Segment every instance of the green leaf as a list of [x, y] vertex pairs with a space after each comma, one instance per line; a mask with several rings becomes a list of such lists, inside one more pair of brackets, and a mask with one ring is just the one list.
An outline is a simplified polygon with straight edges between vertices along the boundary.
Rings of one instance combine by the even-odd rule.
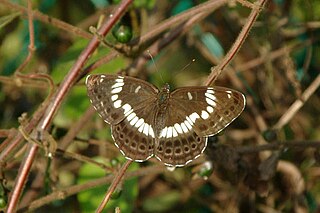
[[153, 197], [145, 200], [145, 201], [143, 204], [143, 209], [148, 212], [161, 212], [166, 211], [172, 209], [172, 208], [175, 204], [179, 202], [181, 194], [180, 193], [180, 192], [172, 190], [172, 191], [166, 193], [159, 196]]

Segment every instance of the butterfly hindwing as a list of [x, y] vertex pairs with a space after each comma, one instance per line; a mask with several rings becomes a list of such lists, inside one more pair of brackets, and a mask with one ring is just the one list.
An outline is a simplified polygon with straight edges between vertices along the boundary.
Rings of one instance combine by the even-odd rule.
[[134, 160], [139, 162], [144, 161], [153, 156], [154, 150], [155, 132], [153, 127], [151, 124], [153, 120], [154, 114], [154, 105], [151, 103], [143, 108], [138, 109], [134, 111], [127, 115], [125, 119], [120, 122], [119, 124], [112, 126], [112, 135], [116, 145], [120, 150], [123, 155], [130, 160]]
[[200, 156], [201, 153], [205, 150], [207, 143], [207, 138], [198, 135], [195, 131], [193, 127], [186, 121], [185, 114], [185, 110], [178, 105], [174, 104], [170, 100], [167, 108], [165, 112], [162, 116], [164, 119], [163, 125], [161, 125], [161, 129], [157, 139], [156, 138], [155, 156], [164, 163], [169, 166], [183, 166]]

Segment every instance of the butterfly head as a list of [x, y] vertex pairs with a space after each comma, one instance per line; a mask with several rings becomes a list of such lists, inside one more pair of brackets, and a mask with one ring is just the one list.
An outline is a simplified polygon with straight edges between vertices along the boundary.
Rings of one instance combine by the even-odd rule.
[[164, 83], [166, 84], [162, 87], [162, 92], [164, 93], [168, 93], [169, 95], [170, 91], [170, 85], [168, 83]]

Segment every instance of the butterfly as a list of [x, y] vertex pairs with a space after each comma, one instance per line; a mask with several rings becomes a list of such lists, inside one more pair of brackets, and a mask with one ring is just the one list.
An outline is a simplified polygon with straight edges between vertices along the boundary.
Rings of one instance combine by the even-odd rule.
[[245, 106], [245, 97], [242, 93], [228, 88], [199, 86], [178, 88], [171, 92], [168, 83], [160, 90], [153, 85], [140, 79], [126, 76], [114, 75], [87, 75], [86, 82], [87, 92], [92, 105], [106, 123], [111, 125], [112, 136], [121, 153], [128, 159], [139, 162], [143, 162], [154, 156], [161, 161], [167, 166], [178, 167], [184, 166], [200, 156], [207, 146], [208, 137], [219, 133], [241, 114]]

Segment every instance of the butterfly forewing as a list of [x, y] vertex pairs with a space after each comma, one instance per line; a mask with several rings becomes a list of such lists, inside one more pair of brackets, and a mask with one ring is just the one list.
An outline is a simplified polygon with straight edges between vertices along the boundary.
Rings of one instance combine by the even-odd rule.
[[126, 77], [111, 75], [89, 75], [86, 80], [87, 89], [88, 95], [93, 106], [102, 118], [108, 123], [112, 125], [116, 124], [123, 120], [126, 116], [130, 112], [143, 107], [147, 104], [154, 101], [157, 97], [156, 95], [158, 91], [152, 84], [140, 83], [144, 81], [134, 78], [130, 77]]
[[86, 83], [90, 100], [92, 104], [99, 114], [106, 122], [111, 124], [112, 135], [116, 145], [120, 150], [123, 155], [129, 159], [137, 161], [142, 161], [148, 159], [153, 155], [154, 133], [153, 127], [151, 126], [153, 117], [154, 110], [153, 109], [156, 102], [158, 90], [150, 84], [145, 83], [141, 80], [135, 78], [109, 75], [91, 75], [87, 77]]
[[174, 106], [182, 111], [181, 114], [185, 115], [184, 121], [188, 122], [199, 136], [211, 136], [217, 134], [230, 124], [233, 120], [239, 116], [245, 107], [245, 97], [239, 92], [227, 88], [219, 87], [187, 87], [183, 88], [180, 88], [172, 92], [170, 100], [170, 106]]

